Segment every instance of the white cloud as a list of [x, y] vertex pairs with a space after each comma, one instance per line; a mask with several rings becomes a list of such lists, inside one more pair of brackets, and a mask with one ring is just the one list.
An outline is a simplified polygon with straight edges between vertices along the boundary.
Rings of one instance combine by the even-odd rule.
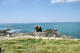
[[66, 0], [66, 2], [80, 2], [80, 0]]
[[49, 1], [53, 4], [54, 3], [58, 3], [69, 2], [80, 2], [80, 0], [51, 0]]
[[53, 3], [64, 2], [64, 0], [52, 0], [49, 2]]

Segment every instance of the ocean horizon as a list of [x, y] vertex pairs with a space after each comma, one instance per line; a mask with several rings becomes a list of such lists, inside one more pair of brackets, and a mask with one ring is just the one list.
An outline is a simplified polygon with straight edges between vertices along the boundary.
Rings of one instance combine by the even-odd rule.
[[9, 29], [13, 29], [13, 31], [19, 33], [23, 33], [35, 31], [34, 28], [35, 25], [41, 25], [41, 26], [43, 30], [55, 28], [59, 31], [57, 32], [59, 32], [65, 35], [71, 36], [76, 38], [80, 38], [80, 22], [51, 22], [49, 23], [0, 23], [0, 30]]

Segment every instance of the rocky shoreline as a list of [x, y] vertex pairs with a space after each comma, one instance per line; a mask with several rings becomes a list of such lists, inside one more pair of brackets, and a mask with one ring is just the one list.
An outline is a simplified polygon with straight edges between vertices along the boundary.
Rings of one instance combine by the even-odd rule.
[[11, 29], [1, 30], [0, 31], [0, 37], [10, 37], [8, 38], [13, 37], [21, 37], [25, 36], [27, 38], [32, 36], [33, 38], [37, 37], [41, 37], [45, 38], [43, 37], [52, 38], [56, 38], [69, 39], [76, 39], [74, 38], [73, 37], [62, 34], [59, 32], [58, 31], [56, 28], [51, 29], [47, 29], [42, 31], [42, 27], [38, 25], [34, 27], [35, 31], [28, 33], [22, 33], [10, 32]]
[[[58, 32], [57, 30], [54, 29], [48, 29], [41, 32], [30, 32], [30, 33], [13, 33], [9, 35], [9, 34], [7, 34], [3, 36], [0, 36], [0, 37], [4, 37], [2, 39], [15, 39], [15, 38], [35, 38], [36, 39], [42, 38], [42, 39], [76, 39], [70, 36], [64, 35]], [[1, 39], [1, 38], [0, 39]]]

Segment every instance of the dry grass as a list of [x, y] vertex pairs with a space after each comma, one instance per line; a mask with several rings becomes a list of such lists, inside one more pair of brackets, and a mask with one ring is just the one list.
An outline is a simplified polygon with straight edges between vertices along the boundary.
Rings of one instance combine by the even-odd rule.
[[35, 39], [13, 39], [11, 40], [3, 40], [0, 45], [2, 48], [2, 53], [80, 53], [80, 40], [49, 40]]

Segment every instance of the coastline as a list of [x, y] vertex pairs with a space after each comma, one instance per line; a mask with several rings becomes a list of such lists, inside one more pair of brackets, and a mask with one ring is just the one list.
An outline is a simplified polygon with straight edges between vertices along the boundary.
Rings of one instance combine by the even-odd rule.
[[[5, 37], [1, 36], [0, 39], [1, 40], [6, 40], [19, 39], [26, 39], [24, 38], [29, 39], [29, 38], [34, 39], [48, 39], [52, 40], [50, 39], [55, 40], [79, 40], [75, 38], [70, 37], [72, 38], [67, 37], [69, 36], [64, 35], [62, 35], [66, 37], [65, 38], [61, 37], [52, 36], [52, 37], [47, 36], [49, 37], [44, 36], [40, 36], [45, 34], [42, 32], [35, 32], [33, 33], [28, 33], [30, 34], [26, 33], [22, 33], [14, 34], [10, 36], [3, 36]], [[42, 33], [44, 34], [39, 34]], [[35, 37], [34, 35], [35, 33]]]
[[41, 26], [38, 25], [34, 27], [35, 31], [28, 33], [18, 33], [11, 31], [13, 29], [0, 30], [0, 34], [1, 38], [0, 39], [2, 40], [7, 39], [5, 40], [11, 39], [24, 38], [28, 38], [37, 39], [41, 38], [42, 39], [52, 39], [57, 40], [70, 39], [76, 39], [74, 38], [73, 37], [62, 34], [59, 32], [58, 32], [56, 28], [43, 30], [43, 32]]
[[43, 30], [49, 29], [52, 28], [57, 28], [58, 30], [58, 32], [62, 33], [62, 34], [71, 36], [76, 38], [80, 38], [79, 34], [80, 35], [79, 31], [80, 33], [80, 22], [65, 22], [67, 23], [63, 22], [59, 22], [55, 23], [56, 22], [52, 23], [54, 22], [50, 23], [14, 23], [8, 24], [10, 23], [0, 24], [0, 30], [8, 29], [8, 28], [13, 30], [11, 31], [14, 31], [18, 33], [23, 33], [30, 32], [34, 31], [34, 26], [37, 25], [41, 25]]

